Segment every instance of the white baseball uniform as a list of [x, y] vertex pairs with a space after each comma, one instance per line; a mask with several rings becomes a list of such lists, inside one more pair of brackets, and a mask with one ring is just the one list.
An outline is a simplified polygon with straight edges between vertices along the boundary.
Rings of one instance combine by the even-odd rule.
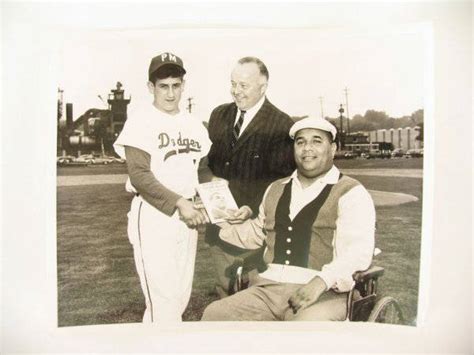
[[[142, 197], [137, 195], [133, 198], [128, 216], [128, 237], [133, 246], [136, 266], [147, 306], [142, 322], [181, 321], [181, 317], [189, 301], [191, 292], [197, 243], [197, 230], [189, 228], [181, 221], [177, 210], [170, 216], [145, 201]], [[206, 155], [210, 147], [210, 142], [207, 131], [201, 122], [186, 112], [171, 116], [162, 112], [151, 105], [139, 111], [130, 114], [122, 131], [114, 145], [115, 150], [120, 156], [125, 157], [125, 146], [137, 147], [151, 155], [150, 170], [158, 181], [168, 189], [185, 198], [191, 198], [195, 196], [198, 179], [197, 171], [200, 159]], [[136, 192], [128, 179], [126, 187], [128, 192]]]

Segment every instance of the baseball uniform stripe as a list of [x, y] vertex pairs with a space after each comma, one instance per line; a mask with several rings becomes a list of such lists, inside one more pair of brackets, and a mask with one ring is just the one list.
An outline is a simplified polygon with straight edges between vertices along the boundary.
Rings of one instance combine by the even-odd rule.
[[[150, 305], [151, 320], [153, 323], [153, 305], [150, 293], [146, 272], [145, 264], [143, 258], [142, 252], [140, 252], [140, 256], [142, 264], [143, 270], [143, 274], [145, 282], [147, 293], [148, 298]], [[141, 211], [143, 203], [144, 202], [140, 202], [140, 204], [138, 212], [138, 232], [140, 247], [140, 251], [142, 251], [142, 245], [140, 227], [140, 223]]]

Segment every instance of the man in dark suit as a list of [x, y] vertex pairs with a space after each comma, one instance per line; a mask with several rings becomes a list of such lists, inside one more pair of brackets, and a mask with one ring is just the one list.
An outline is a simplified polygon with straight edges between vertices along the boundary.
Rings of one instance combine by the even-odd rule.
[[[245, 205], [249, 206], [256, 217], [258, 206], [268, 185], [274, 180], [291, 174], [295, 168], [293, 156], [293, 145], [288, 133], [293, 123], [289, 116], [277, 108], [265, 97], [269, 76], [268, 70], [262, 61], [254, 57], [244, 57], [238, 61], [231, 74], [231, 92], [234, 102], [221, 105], [214, 109], [210, 118], [208, 128], [212, 146], [208, 155], [208, 165], [215, 178], [228, 180], [229, 187], [239, 207]], [[225, 297], [229, 292], [230, 280], [225, 271], [233, 264], [235, 257], [245, 251], [221, 240], [218, 236], [218, 228], [211, 224], [206, 231], [206, 240], [211, 246], [211, 250], [217, 275], [216, 289], [220, 297]]]

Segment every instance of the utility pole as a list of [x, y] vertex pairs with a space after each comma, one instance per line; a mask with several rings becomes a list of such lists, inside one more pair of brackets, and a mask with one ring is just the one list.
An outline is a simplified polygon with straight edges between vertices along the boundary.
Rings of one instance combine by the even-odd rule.
[[190, 114], [192, 111], [192, 107], [194, 104], [192, 102], [193, 98], [191, 97], [190, 97], [186, 100], [188, 100], [188, 104], [187, 109], [189, 112]]
[[321, 112], [321, 118], [324, 119], [323, 106], [323, 97], [321, 96], [319, 97]]
[[64, 90], [58, 87], [58, 92], [57, 113], [57, 146], [61, 152], [64, 157], [65, 153], [62, 149], [63, 149], [63, 136], [64, 132], [60, 127], [60, 121], [63, 116], [63, 94]]
[[346, 104], [346, 108], [347, 126], [347, 134], [351, 133], [350, 132], [350, 118], [348, 104], [348, 91], [347, 86], [344, 91], [345, 91]]

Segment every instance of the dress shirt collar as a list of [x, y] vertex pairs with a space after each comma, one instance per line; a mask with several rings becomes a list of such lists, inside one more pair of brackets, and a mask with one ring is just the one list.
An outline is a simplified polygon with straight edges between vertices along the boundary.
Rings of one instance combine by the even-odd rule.
[[[254, 106], [247, 110], [246, 111], [244, 118], [245, 121], [250, 121], [255, 116], [262, 106], [265, 100], [265, 95], [262, 96], [262, 97]], [[237, 112], [237, 117], [241, 116], [240, 115], [240, 109], [238, 109]]]
[[[326, 174], [319, 178], [314, 181], [312, 185], [318, 182], [326, 184], [335, 184], [339, 181], [340, 172], [339, 170], [334, 164], [329, 171]], [[299, 179], [298, 176], [297, 170], [295, 170], [290, 177], [282, 182], [282, 184], [286, 184], [292, 180], [293, 179], [297, 185], [298, 184], [301, 188], [301, 184]]]

